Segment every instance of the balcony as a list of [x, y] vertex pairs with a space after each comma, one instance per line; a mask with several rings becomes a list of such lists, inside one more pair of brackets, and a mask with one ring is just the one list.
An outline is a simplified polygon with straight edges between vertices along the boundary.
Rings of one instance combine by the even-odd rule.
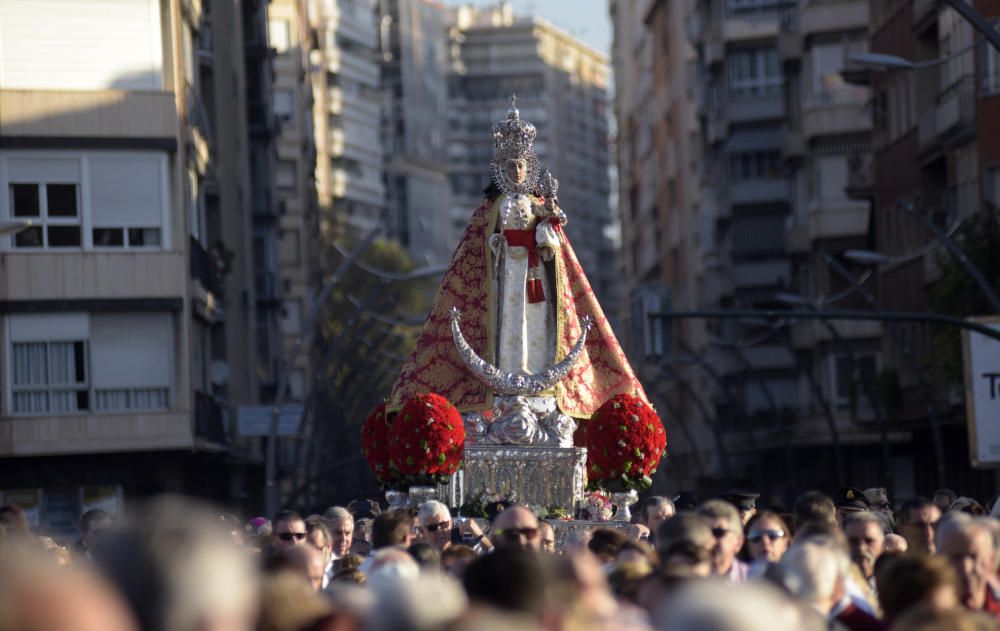
[[176, 143], [178, 117], [173, 92], [147, 92], [112, 90], [92, 91], [8, 90], [0, 90], [0, 136], [99, 137], [141, 139], [156, 139], [163, 144]]
[[196, 438], [221, 445], [229, 444], [226, 424], [226, 409], [213, 395], [198, 391], [194, 392], [194, 422]]
[[766, 287], [787, 286], [791, 275], [791, 267], [788, 261], [773, 261], [750, 262], [739, 262], [733, 263], [732, 273], [734, 286], [738, 288], [747, 288]]
[[961, 145], [976, 137], [976, 109], [974, 77], [964, 77], [942, 93], [939, 97], [936, 105], [921, 116], [918, 129], [919, 151], [924, 154], [936, 151], [945, 151]]
[[190, 237], [190, 246], [189, 253], [191, 278], [199, 281], [205, 290], [219, 296], [223, 293], [222, 275], [219, 271], [219, 262], [214, 253], [207, 252], [197, 239]]
[[811, 241], [863, 236], [867, 234], [869, 223], [869, 205], [865, 202], [855, 202], [847, 200], [818, 200], [811, 205], [808, 216], [808, 236]]
[[816, 33], [846, 31], [867, 28], [869, 23], [869, 0], [805, 0], [801, 6], [801, 32], [805, 35]]
[[785, 201], [789, 198], [787, 183], [784, 179], [762, 179], [760, 180], [740, 180], [731, 182], [728, 187], [728, 201], [730, 205], [749, 205]]
[[853, 134], [862, 134], [870, 132], [872, 126], [870, 117], [865, 108], [868, 91], [862, 88], [845, 87], [837, 90], [814, 95], [807, 101], [802, 118], [802, 128], [806, 139], [822, 136], [831, 136]]
[[766, 8], [756, 11], [749, 11], [736, 13], [728, 12], [721, 21], [721, 30], [717, 30], [718, 35], [726, 42], [737, 42], [773, 38], [778, 35], [780, 22], [775, 8]]
[[763, 120], [781, 119], [785, 114], [784, 99], [779, 89], [773, 93], [748, 98], [732, 96], [728, 108], [728, 118], [731, 123], [751, 122]]
[[29, 417], [0, 417], [0, 456], [38, 456], [47, 455], [188, 449], [193, 447], [189, 414], [179, 412], [138, 412], [106, 414], [99, 413], [59, 416]]

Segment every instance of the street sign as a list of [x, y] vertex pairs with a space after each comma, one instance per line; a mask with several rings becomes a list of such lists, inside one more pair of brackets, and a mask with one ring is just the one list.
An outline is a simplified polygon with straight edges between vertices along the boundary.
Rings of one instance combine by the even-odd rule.
[[[1000, 342], [976, 332], [965, 329], [962, 331], [963, 339], [964, 375], [968, 429], [971, 463], [977, 467], [992, 467], [1000, 464]], [[970, 320], [1000, 331], [1000, 317], [970, 318]]]
[[[269, 406], [238, 406], [237, 430], [239, 436], [268, 436], [270, 431], [273, 407]], [[277, 434], [281, 436], [286, 436], [298, 434], [303, 412], [303, 406], [295, 404], [282, 405], [278, 421]]]

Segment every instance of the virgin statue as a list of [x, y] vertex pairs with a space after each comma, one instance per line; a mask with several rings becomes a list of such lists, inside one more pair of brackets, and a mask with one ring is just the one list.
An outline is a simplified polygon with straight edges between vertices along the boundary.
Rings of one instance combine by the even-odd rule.
[[572, 446], [576, 420], [588, 419], [603, 402], [622, 393], [646, 397], [611, 329], [566, 236], [567, 214], [558, 206], [558, 182], [546, 171], [542, 171], [533, 147], [537, 129], [530, 123], [521, 119], [514, 98], [506, 119], [493, 126], [492, 180], [452, 258], [416, 346], [395, 384], [387, 408], [397, 411], [408, 396], [431, 392], [447, 397], [466, 417], [468, 441], [499, 444]]

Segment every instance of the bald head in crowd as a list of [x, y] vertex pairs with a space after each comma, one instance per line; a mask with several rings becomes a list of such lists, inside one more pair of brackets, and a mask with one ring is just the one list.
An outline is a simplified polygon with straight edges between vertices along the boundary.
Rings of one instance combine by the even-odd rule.
[[512, 506], [500, 513], [493, 522], [493, 530], [497, 536], [494, 544], [498, 547], [520, 547], [537, 551], [541, 551], [541, 536], [538, 519], [531, 511], [522, 506]]

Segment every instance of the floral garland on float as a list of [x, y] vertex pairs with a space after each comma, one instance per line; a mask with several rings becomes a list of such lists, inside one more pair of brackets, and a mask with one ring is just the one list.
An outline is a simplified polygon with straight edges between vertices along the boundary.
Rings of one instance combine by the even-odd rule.
[[651, 405], [631, 394], [620, 394], [602, 404], [579, 437], [587, 448], [588, 489], [610, 492], [617, 508], [613, 520], [628, 522], [631, 518], [629, 506], [637, 501], [638, 492], [647, 490], [652, 484], [651, 478], [664, 454], [666, 446], [666, 434], [661, 419]]
[[362, 449], [365, 458], [380, 484], [386, 489], [386, 496], [391, 508], [400, 508], [412, 503], [419, 503], [435, 497], [437, 485], [447, 484], [451, 476], [461, 466], [464, 455], [465, 427], [460, 413], [447, 399], [436, 394], [422, 394], [409, 397], [396, 415], [386, 415], [386, 404], [380, 404], [367, 418], [362, 429]]

